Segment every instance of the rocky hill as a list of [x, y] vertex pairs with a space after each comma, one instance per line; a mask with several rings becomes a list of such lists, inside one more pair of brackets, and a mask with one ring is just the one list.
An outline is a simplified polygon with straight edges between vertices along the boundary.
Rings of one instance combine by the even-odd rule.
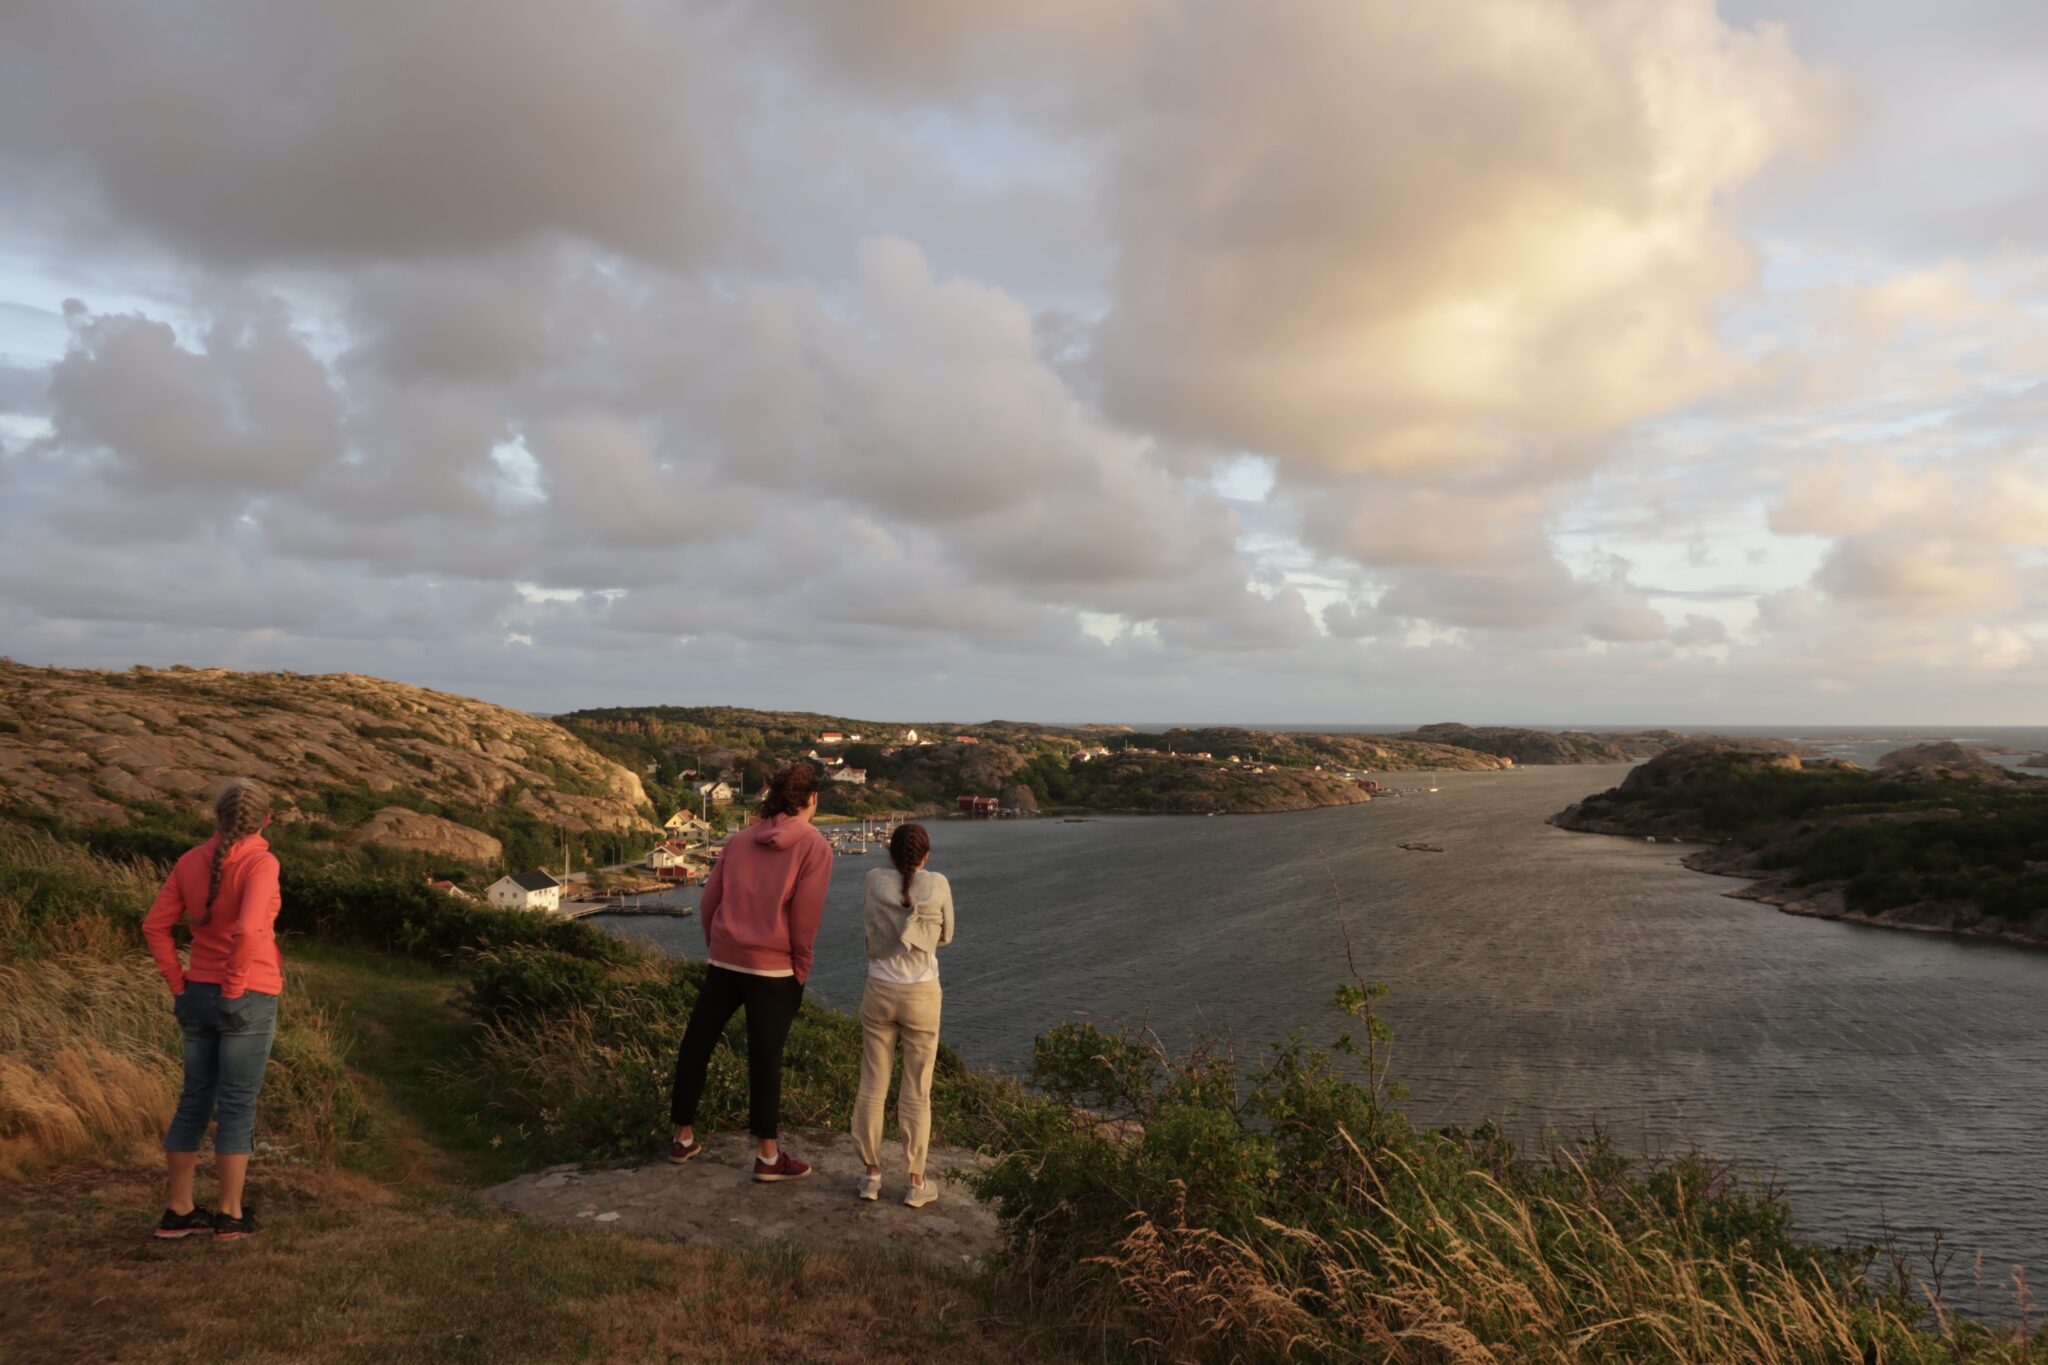
[[1572, 731], [1549, 732], [1515, 727], [1476, 727], [1460, 723], [1438, 723], [1419, 727], [1410, 734], [1416, 739], [1499, 755], [1521, 765], [1595, 764], [1627, 762], [1653, 755], [1683, 741], [1685, 737], [1669, 730], [1626, 735]]
[[1801, 754], [1818, 752], [1796, 742], [1765, 738], [1733, 739], [1711, 734], [1690, 734], [1667, 729], [1635, 731], [1551, 731], [1505, 726], [1472, 726], [1460, 723], [1435, 723], [1398, 736], [1498, 755], [1525, 766], [1622, 763], [1653, 757], [1683, 745], [1711, 743], [1727, 748]]
[[571, 835], [638, 832], [648, 826], [647, 796], [638, 778], [550, 721], [474, 700], [356, 674], [306, 675], [181, 668], [111, 672], [33, 668], [0, 661], [0, 810], [22, 817], [76, 824], [122, 824], [166, 809], [188, 812], [224, 778], [241, 775], [264, 781], [279, 798], [278, 820], [308, 834], [490, 864], [502, 854], [501, 836], [542, 825]]
[[1112, 748], [1134, 744], [1182, 754], [1206, 751], [1227, 762], [1234, 755], [1248, 762], [1312, 768], [1318, 766], [1379, 773], [1431, 770], [1496, 770], [1513, 766], [1499, 756], [1449, 742], [1408, 735], [1384, 735], [1356, 732], [1259, 731], [1236, 727], [1182, 727], [1159, 734], [1131, 734], [1108, 741]]
[[1948, 741], [1939, 741], [1921, 744], [1893, 751], [1878, 760], [1877, 771], [1885, 776], [1908, 780], [1954, 780], [1999, 782], [2010, 779], [2009, 771], [1986, 757], [1982, 751]]
[[1744, 789], [1750, 780], [1767, 773], [1802, 773], [1806, 766], [1798, 756], [1710, 741], [1677, 745], [1629, 772], [1618, 787], [1584, 800], [1551, 817], [1550, 823], [1585, 832], [1696, 840], [1717, 840], [1733, 832], [1739, 821], [1731, 824], [1723, 809], [1730, 791]]

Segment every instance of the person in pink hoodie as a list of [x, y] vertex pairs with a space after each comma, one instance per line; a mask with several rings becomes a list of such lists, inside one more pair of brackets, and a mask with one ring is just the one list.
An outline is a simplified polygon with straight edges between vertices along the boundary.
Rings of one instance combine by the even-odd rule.
[[829, 842], [812, 826], [819, 796], [817, 769], [799, 761], [775, 772], [760, 807], [761, 821], [731, 836], [714, 866], [701, 899], [698, 916], [707, 942], [709, 966], [679, 1048], [672, 1089], [670, 1161], [681, 1165], [703, 1152], [693, 1127], [712, 1053], [735, 1011], [745, 1010], [748, 1046], [750, 1129], [758, 1144], [752, 1179], [765, 1183], [808, 1177], [811, 1167], [779, 1149], [779, 1105], [783, 1047], [801, 1004], [833, 861]]
[[[180, 857], [144, 920], [143, 936], [173, 998], [173, 1011], [183, 1035], [185, 1081], [164, 1141], [169, 1177], [167, 1209], [154, 1235], [173, 1240], [196, 1234], [230, 1242], [258, 1231], [254, 1210], [243, 1203], [259, 1093], [274, 1037], [283, 976], [273, 925], [280, 908], [280, 867], [261, 831], [270, 823], [270, 799], [254, 781], [238, 780], [227, 785], [215, 800], [216, 835]], [[215, 1162], [219, 1191], [217, 1211], [211, 1213], [195, 1204], [194, 1183], [202, 1140], [217, 1111]], [[181, 963], [172, 930], [182, 924], [190, 931], [189, 963]]]

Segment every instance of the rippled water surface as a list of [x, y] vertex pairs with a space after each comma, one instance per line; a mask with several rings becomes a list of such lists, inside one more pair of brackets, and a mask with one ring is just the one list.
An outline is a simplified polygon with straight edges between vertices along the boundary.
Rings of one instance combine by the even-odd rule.
[[[2048, 1265], [2048, 953], [1797, 918], [1721, 894], [1739, 884], [1680, 868], [1681, 847], [1562, 832], [1541, 823], [1550, 812], [1621, 779], [1622, 766], [1399, 777], [1440, 791], [1356, 807], [1288, 815], [932, 823], [933, 867], [951, 877], [959, 909], [958, 941], [943, 954], [946, 1038], [973, 1062], [1020, 1067], [1036, 1032], [1072, 1016], [1145, 1018], [1171, 1042], [1202, 1029], [1228, 1031], [1243, 1048], [1305, 1025], [1328, 1036], [1338, 1023], [1326, 1004], [1345, 975], [1333, 878], [1366, 975], [1389, 982], [1397, 1073], [1412, 1089], [1408, 1112], [1427, 1125], [1500, 1119], [1525, 1140], [1575, 1136], [1597, 1121], [1627, 1147], [1662, 1151], [1693, 1144], [1778, 1177], [1807, 1236], [1828, 1240], [1871, 1238], [1885, 1221], [1914, 1240], [1938, 1228], [2000, 1284], [2013, 1264]], [[861, 987], [859, 883], [881, 856], [838, 860], [812, 987], [827, 1002], [852, 1007]], [[703, 950], [695, 920], [604, 918], [596, 921], [694, 955]], [[1399, 850], [1408, 839], [1442, 844], [1442, 855]]]

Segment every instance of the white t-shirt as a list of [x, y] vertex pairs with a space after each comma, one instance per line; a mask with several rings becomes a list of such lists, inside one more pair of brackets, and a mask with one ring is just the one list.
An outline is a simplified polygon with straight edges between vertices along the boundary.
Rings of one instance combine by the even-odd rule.
[[785, 978], [795, 976], [792, 968], [773, 969], [761, 969], [739, 966], [710, 959], [709, 965], [733, 972], [769, 978]]
[[938, 958], [935, 953], [906, 952], [888, 957], [868, 959], [867, 975], [871, 979], [906, 985], [939, 980]]

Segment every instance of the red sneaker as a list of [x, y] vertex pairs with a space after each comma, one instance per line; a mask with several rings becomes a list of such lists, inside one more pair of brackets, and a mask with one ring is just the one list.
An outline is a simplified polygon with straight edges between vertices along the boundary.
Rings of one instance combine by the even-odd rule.
[[667, 1160], [671, 1163], [681, 1165], [701, 1155], [704, 1149], [702, 1142], [693, 1139], [690, 1143], [684, 1143], [671, 1138], [669, 1145]]
[[755, 1182], [768, 1183], [801, 1179], [811, 1175], [811, 1167], [782, 1151], [772, 1164], [756, 1157], [752, 1177]]

